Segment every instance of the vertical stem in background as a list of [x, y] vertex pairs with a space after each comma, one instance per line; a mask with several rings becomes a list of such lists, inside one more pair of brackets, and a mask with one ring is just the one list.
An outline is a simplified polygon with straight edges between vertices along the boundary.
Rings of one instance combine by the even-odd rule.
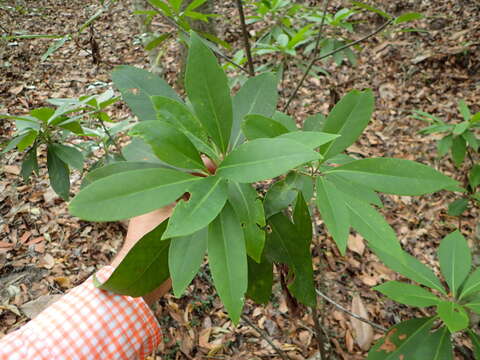
[[244, 45], [246, 53], [248, 63], [248, 67], [249, 75], [253, 77], [255, 74], [253, 62], [249, 40], [249, 36], [246, 25], [245, 18], [243, 10], [242, 0], [236, 0], [236, 3], [239, 13], [240, 20], [243, 37]]
[[318, 349], [320, 354], [321, 360], [327, 360], [327, 357], [325, 351], [326, 340], [320, 323], [319, 315], [317, 309], [317, 307], [312, 307], [312, 315], [314, 323], [315, 337], [318, 345]]
[[315, 43], [315, 47], [310, 56], [310, 62], [302, 77], [283, 109], [283, 112], [287, 112], [286, 111], [298, 92], [309, 73], [315, 62], [318, 54], [320, 42], [323, 34], [323, 30], [325, 22], [326, 13], [330, 2], [330, 0], [325, 0], [323, 8], [323, 14], [322, 18], [316, 39]]

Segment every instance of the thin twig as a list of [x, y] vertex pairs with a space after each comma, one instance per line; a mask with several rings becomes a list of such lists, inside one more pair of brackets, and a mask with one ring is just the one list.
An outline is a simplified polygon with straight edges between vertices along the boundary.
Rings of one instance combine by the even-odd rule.
[[[393, 22], [394, 18], [381, 25], [381, 26], [371, 33], [357, 40], [340, 47], [328, 53], [314, 59], [314, 63], [328, 57], [355, 45], [366, 40], [375, 35], [384, 29]], [[284, 109], [285, 112], [291, 101], [295, 97], [296, 93], [297, 91], [298, 93], [299, 86], [297, 86], [297, 87], [289, 100], [286, 105]], [[307, 72], [305, 72], [304, 76], [306, 77]]]
[[312, 309], [312, 313], [314, 324], [314, 330], [315, 328], [314, 334], [317, 341], [318, 347], [319, 352], [321, 357], [321, 360], [327, 360], [327, 357], [325, 351], [325, 347], [326, 341], [320, 322], [320, 316], [318, 313], [316, 305], [315, 307], [310, 308]]
[[104, 123], [102, 119], [98, 116], [97, 119], [100, 123], [103, 129], [110, 141], [114, 146], [119, 154], [121, 154], [121, 149], [117, 142], [115, 141], [110, 132]]
[[267, 334], [250, 321], [250, 319], [246, 316], [245, 315], [241, 315], [242, 320], [246, 322], [249, 326], [256, 330], [263, 339], [267, 341], [267, 342], [277, 353], [283, 360], [290, 360], [290, 359], [286, 353], [275, 345], [270, 339]]
[[236, 0], [236, 4], [239, 12], [240, 21], [242, 32], [244, 44], [245, 49], [248, 63], [248, 68], [249, 72], [252, 77], [255, 75], [254, 67], [251, 52], [249, 40], [249, 35], [248, 33], [243, 9], [242, 0]]
[[325, 0], [323, 8], [323, 14], [318, 32], [315, 42], [315, 46], [310, 56], [310, 62], [305, 71], [301, 79], [297, 85], [294, 91], [289, 98], [283, 110], [284, 113], [288, 108], [290, 104], [295, 97], [309, 73], [315, 62], [319, 49], [320, 41], [323, 34], [323, 30], [325, 22], [326, 14], [330, 1], [331, 0]]
[[[231, 64], [235, 67], [243, 71], [248, 74], [250, 74], [248, 70], [244, 67], [240, 65], [233, 61], [233, 59], [226, 55], [216, 48], [211, 48], [213, 52], [214, 52], [221, 58], [222, 58]], [[151, 6], [156, 13], [157, 13], [166, 21], [172, 26], [186, 35], [189, 36], [189, 33], [182, 28], [174, 21], [167, 16], [166, 16], [160, 11], [158, 9], [151, 5]]]
[[321, 292], [317, 289], [315, 289], [316, 293], [324, 299], [335, 306], [342, 311], [346, 313], [354, 318], [366, 323], [379, 330], [383, 332], [387, 332], [387, 329], [382, 326], [362, 317], [352, 312], [341, 305], [337, 303], [326, 295]]

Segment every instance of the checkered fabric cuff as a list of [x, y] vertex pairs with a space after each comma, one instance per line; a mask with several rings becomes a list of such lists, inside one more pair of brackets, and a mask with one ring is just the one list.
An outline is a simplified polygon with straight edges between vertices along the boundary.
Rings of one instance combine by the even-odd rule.
[[[143, 359], [152, 353], [161, 342], [161, 333], [160, 328], [151, 310], [142, 298], [135, 298], [113, 294], [95, 287], [91, 277], [87, 281], [72, 290], [42, 312], [35, 318], [18, 330], [0, 339], [0, 360], [28, 359], [32, 360], [75, 359]], [[114, 270], [110, 265], [101, 269], [97, 274], [97, 278], [101, 281], [106, 280]]]

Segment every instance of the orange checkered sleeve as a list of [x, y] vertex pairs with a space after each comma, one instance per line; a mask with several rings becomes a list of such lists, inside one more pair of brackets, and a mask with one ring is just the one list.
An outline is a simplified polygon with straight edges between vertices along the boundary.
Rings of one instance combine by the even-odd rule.
[[[88, 280], [65, 295], [20, 329], [3, 337], [0, 341], [0, 360], [15, 360], [92, 359], [143, 359], [154, 351], [161, 341], [161, 331], [153, 313], [143, 299], [117, 295], [99, 289], [94, 286], [92, 278]], [[104, 281], [113, 271], [113, 267], [107, 266], [96, 273], [100, 281]]]

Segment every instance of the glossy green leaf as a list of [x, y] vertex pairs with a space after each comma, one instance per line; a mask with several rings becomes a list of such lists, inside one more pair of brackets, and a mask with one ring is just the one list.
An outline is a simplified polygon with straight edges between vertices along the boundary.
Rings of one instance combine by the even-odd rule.
[[169, 250], [168, 258], [169, 270], [172, 281], [173, 292], [176, 297], [181, 297], [183, 294], [186, 288], [191, 282], [197, 273], [204, 259], [207, 250], [208, 234], [208, 227], [206, 227], [188, 236], [175, 238], [171, 240]]
[[119, 173], [101, 179], [82, 189], [70, 203], [70, 211], [73, 215], [86, 220], [99, 221], [112, 221], [124, 219], [143, 214], [169, 204], [176, 200], [194, 184], [202, 178], [170, 169], [156, 168], [150, 168]]
[[455, 136], [453, 139], [452, 147], [451, 148], [452, 158], [456, 166], [458, 167], [463, 163], [466, 153], [466, 142], [464, 138], [460, 136]]
[[298, 193], [302, 189], [303, 181], [303, 176], [295, 172], [290, 172], [284, 180], [278, 181], [273, 184], [266, 193], [264, 201], [265, 215], [268, 218], [286, 208], [294, 202]]
[[297, 128], [295, 120], [290, 116], [286, 114], [279, 111], [275, 111], [272, 117], [272, 119], [280, 123], [285, 127], [291, 132], [298, 131], [299, 129]]
[[469, 275], [464, 284], [462, 287], [460, 294], [460, 299], [462, 299], [467, 296], [475, 293], [480, 291], [480, 268], [477, 268], [474, 272]]
[[333, 134], [329, 134], [321, 132], [313, 131], [297, 131], [293, 132], [289, 132], [279, 136], [279, 138], [287, 139], [291, 140], [296, 141], [308, 147], [312, 148], [316, 148], [322, 145], [330, 142], [339, 137], [339, 135]]
[[195, 147], [187, 137], [175, 127], [166, 122], [155, 120], [153, 121], [143, 121], [139, 123], [131, 130], [130, 134], [136, 136], [140, 137], [151, 146], [152, 150], [159, 159], [167, 163], [180, 168], [191, 169], [203, 169], [204, 165], [201, 159], [200, 155]]
[[472, 260], [470, 251], [467, 242], [461, 233], [458, 230], [451, 233], [441, 241], [438, 253], [441, 271], [454, 296], [456, 295], [460, 286], [468, 275], [471, 269]]
[[264, 229], [266, 224], [263, 205], [256, 192], [250, 184], [232, 182], [228, 183], [228, 200], [240, 221], [243, 231], [246, 245], [247, 254], [256, 261], [260, 263], [265, 241], [265, 233]]
[[346, 95], [337, 103], [328, 116], [324, 125], [322, 131], [328, 133], [341, 135], [341, 137], [332, 142], [321, 147], [321, 153], [326, 160], [343, 151], [356, 141], [367, 125], [370, 120], [374, 106], [374, 98], [371, 90], [366, 90], [362, 92], [354, 90]]
[[245, 137], [249, 140], [260, 138], [271, 138], [279, 136], [279, 135], [288, 133], [288, 129], [284, 127], [281, 123], [264, 116], [255, 114], [251, 114], [246, 116], [242, 124], [242, 131]]
[[228, 202], [216, 219], [209, 225], [208, 242], [208, 251], [209, 263], [215, 287], [217, 290], [221, 299], [233, 322], [238, 323], [242, 310], [244, 302], [244, 297], [248, 284], [248, 271], [247, 258], [243, 233], [240, 223], [231, 205]]
[[232, 125], [232, 102], [227, 78], [212, 52], [203, 42], [199, 36], [192, 32], [191, 35], [191, 42], [188, 55], [185, 79], [185, 88], [196, 114], [206, 130], [222, 152], [226, 151], [230, 137]]
[[56, 153], [55, 148], [49, 145], [47, 149], [47, 165], [50, 183], [51, 186], [56, 193], [65, 200], [69, 199], [70, 182], [69, 175], [69, 169], [67, 164], [61, 160], [59, 156]]
[[292, 272], [293, 281], [287, 286], [292, 294], [302, 303], [307, 306], [315, 306], [316, 302], [316, 298], [313, 281], [313, 271], [310, 250], [310, 244], [307, 245], [303, 240], [297, 229], [284, 214], [278, 213], [270, 218], [268, 222], [272, 231], [267, 237], [266, 247], [265, 251], [267, 259], [273, 262], [277, 262], [287, 264]]
[[406, 305], [421, 307], [426, 307], [439, 304], [442, 301], [432, 293], [418, 286], [397, 281], [389, 281], [381, 285], [375, 287], [373, 288], [393, 300]]
[[477, 152], [480, 145], [480, 143], [472, 129], [469, 129], [462, 134], [462, 136], [466, 141], [468, 146], [470, 146], [473, 150]]
[[480, 339], [479, 335], [475, 334], [472, 330], [468, 329], [467, 331], [468, 331], [469, 336], [472, 341], [473, 346], [473, 350], [475, 357], [476, 360], [479, 360], [480, 358]]
[[150, 99], [151, 96], [162, 96], [174, 99], [181, 102], [181, 99], [165, 81], [159, 77], [145, 70], [136, 67], [125, 65], [115, 67], [115, 69], [112, 73], [112, 80], [121, 93], [123, 98], [135, 115], [141, 120], [156, 120], [156, 112]]
[[367, 186], [351, 181], [349, 178], [339, 176], [332, 174], [325, 175], [325, 178], [334, 184], [337, 189], [342, 193], [345, 193], [358, 199], [363, 201], [377, 206], [381, 208], [384, 206], [380, 198], [375, 191]]
[[448, 205], [448, 210], [447, 212], [449, 216], [459, 216], [468, 208], [469, 200], [468, 198], [461, 198], [454, 201]]
[[256, 139], [243, 144], [229, 154], [221, 164], [217, 171], [217, 175], [239, 182], [253, 182], [260, 181], [275, 177], [285, 173], [295, 167], [310, 161], [316, 160], [321, 156], [312, 150], [291, 140], [274, 138], [272, 139]]
[[132, 162], [120, 161], [96, 169], [88, 173], [84, 178], [82, 182], [81, 189], [96, 181], [109, 176], [119, 173], [142, 169], [153, 168], [160, 168], [165, 166], [158, 164], [143, 162]]
[[470, 302], [468, 302], [465, 306], [476, 313], [480, 315], [480, 299], [475, 299]]
[[37, 137], [38, 133], [36, 130], [31, 130], [26, 133], [20, 137], [20, 138], [16, 145], [19, 151], [23, 151], [34, 143]]
[[414, 12], [410, 12], [412, 13], [406, 13], [396, 17], [393, 23], [397, 25], [403, 23], [421, 19], [424, 17], [422, 14]]
[[464, 133], [468, 128], [470, 124], [468, 121], [465, 121], [458, 124], [456, 124], [453, 130], [453, 135], [460, 135]]
[[341, 192], [336, 187], [334, 184], [322, 176], [318, 176], [316, 184], [317, 194], [317, 207], [320, 211], [321, 217], [334, 240], [341, 254], [344, 255], [346, 251], [348, 237], [350, 229], [350, 218], [349, 211]]
[[277, 87], [277, 83], [275, 75], [271, 73], [264, 73], [255, 77], [249, 78], [233, 98], [233, 119], [232, 130], [230, 140], [230, 148], [233, 149], [242, 143], [244, 139], [243, 135], [240, 130], [244, 117], [249, 114], [256, 114], [268, 117], [272, 116], [275, 110], [278, 96]]
[[448, 177], [428, 166], [412, 161], [400, 159], [388, 158], [369, 158], [352, 162], [338, 167], [326, 172], [344, 177], [382, 192], [400, 195], [420, 195], [434, 192], [445, 188], [445, 187], [457, 185], [456, 181]]
[[112, 274], [107, 281], [101, 283], [96, 279], [96, 286], [102, 289], [110, 291], [118, 294], [136, 297], [145, 295], [154, 290], [169, 278], [168, 261], [168, 252], [170, 241], [159, 241], [166, 227], [166, 222], [163, 222], [153, 230], [142, 237], [133, 247]]
[[249, 257], [248, 260], [248, 287], [246, 295], [251, 299], [257, 303], [262, 304], [267, 304], [269, 301], [272, 293], [273, 277], [273, 264], [265, 258], [262, 258], [262, 262], [258, 263]]
[[452, 136], [451, 134], [444, 137], [437, 142], [437, 149], [438, 155], [440, 158], [446, 155], [450, 150], [453, 144], [453, 134]]
[[20, 173], [24, 180], [25, 181], [27, 181], [31, 174], [34, 172], [38, 174], [39, 170], [37, 156], [37, 147], [35, 144], [27, 153], [24, 158], [22, 162], [21, 173]]
[[81, 171], [83, 170], [84, 160], [83, 154], [77, 149], [73, 147], [61, 144], [52, 144], [51, 146], [55, 153], [62, 161], [70, 166], [75, 168]]
[[417, 318], [405, 321], [390, 328], [387, 334], [378, 341], [368, 353], [368, 360], [375, 360], [426, 359], [434, 359], [437, 352], [437, 348], [428, 345], [432, 344], [431, 336], [435, 335], [429, 332], [433, 325], [435, 318]]
[[224, 206], [228, 196], [228, 189], [227, 184], [222, 178], [215, 176], [210, 176], [201, 179], [191, 186], [189, 190], [191, 198], [187, 201], [183, 200], [176, 205], [173, 213], [170, 219], [164, 238], [172, 238], [191, 234], [205, 227], [215, 219]]
[[471, 117], [472, 116], [469, 108], [465, 101], [466, 100], [460, 99], [458, 102], [458, 108], [461, 114], [465, 121], [469, 121]]
[[467, 313], [463, 307], [459, 305], [452, 302], [444, 301], [437, 305], [437, 313], [448, 328], [451, 333], [455, 332], [460, 331], [468, 327], [469, 323], [469, 318]]

